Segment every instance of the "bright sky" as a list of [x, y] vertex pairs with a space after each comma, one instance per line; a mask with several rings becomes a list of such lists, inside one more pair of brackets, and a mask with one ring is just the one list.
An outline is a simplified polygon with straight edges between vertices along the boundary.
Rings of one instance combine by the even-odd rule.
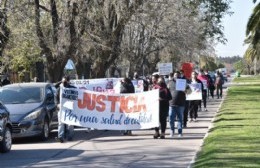
[[225, 37], [228, 41], [225, 45], [221, 44], [219, 44], [215, 47], [217, 56], [225, 57], [230, 56], [236, 56], [238, 55], [242, 57], [248, 46], [244, 45], [243, 46], [244, 42], [246, 29], [247, 22], [249, 18], [252, 13], [254, 6], [258, 3], [254, 4], [251, 0], [233, 0], [232, 4], [231, 5], [231, 11], [235, 12], [231, 16], [227, 15], [223, 20], [224, 32]]

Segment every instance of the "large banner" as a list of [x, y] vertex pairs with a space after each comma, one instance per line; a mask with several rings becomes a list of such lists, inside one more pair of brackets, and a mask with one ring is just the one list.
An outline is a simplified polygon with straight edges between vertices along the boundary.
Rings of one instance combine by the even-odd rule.
[[80, 89], [87, 90], [89, 90], [97, 92], [115, 93], [119, 93], [120, 89], [120, 80], [123, 78], [102, 78], [98, 79], [94, 79], [76, 80], [71, 80], [70, 83], [74, 86], [75, 86]]
[[202, 88], [201, 83], [192, 83], [194, 84], [189, 84], [190, 90], [191, 88], [191, 93], [186, 95], [186, 100], [202, 100]]
[[[120, 81], [124, 78], [100, 78], [98, 79], [91, 79], [75, 80], [71, 80], [70, 84], [71, 83], [74, 86], [80, 89], [87, 90], [89, 90], [97, 92], [103, 92], [111, 94], [118, 93], [120, 93], [120, 87], [121, 83]], [[143, 92], [144, 89], [143, 84], [143, 80], [132, 80], [132, 82], [135, 88], [135, 91], [136, 93]]]
[[87, 90], [70, 88], [61, 88], [61, 122], [72, 125], [78, 126], [98, 129], [117, 130], [124, 130], [147, 129], [157, 127], [159, 126], [159, 90], [154, 90], [140, 93], [128, 94], [111, 94], [100, 92], [95, 92]]

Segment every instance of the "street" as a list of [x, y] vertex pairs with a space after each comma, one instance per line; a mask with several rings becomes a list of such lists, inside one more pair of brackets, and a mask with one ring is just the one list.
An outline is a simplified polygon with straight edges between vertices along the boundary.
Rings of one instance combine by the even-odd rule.
[[169, 138], [169, 123], [166, 132], [166, 139], [153, 139], [154, 130], [143, 130], [133, 131], [133, 136], [123, 136], [120, 131], [115, 131], [93, 130], [87, 133], [87, 129], [78, 128], [76, 129], [74, 138], [72, 142], [59, 143], [54, 140], [57, 133], [56, 129], [52, 132], [48, 141], [44, 142], [31, 138], [23, 139], [14, 141], [11, 152], [4, 154], [0, 154], [1, 168], [6, 167], [91, 167], [172, 167], [188, 167], [193, 160], [203, 141], [204, 136], [207, 134], [208, 129], [211, 125], [211, 122], [217, 111], [221, 102], [221, 99], [209, 99], [208, 104], [208, 112], [198, 112], [199, 117], [197, 122], [188, 123], [188, 127], [183, 130], [183, 137], [179, 138], [176, 136], [172, 139]]

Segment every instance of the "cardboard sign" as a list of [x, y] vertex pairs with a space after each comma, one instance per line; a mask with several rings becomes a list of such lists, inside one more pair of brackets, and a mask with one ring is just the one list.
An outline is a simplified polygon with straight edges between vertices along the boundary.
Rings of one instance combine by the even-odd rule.
[[202, 88], [201, 83], [191, 83], [193, 84], [189, 84], [190, 90], [191, 88], [191, 93], [186, 95], [186, 100], [202, 100]]
[[159, 74], [162, 75], [169, 75], [172, 71], [173, 73], [173, 68], [172, 63], [159, 63]]

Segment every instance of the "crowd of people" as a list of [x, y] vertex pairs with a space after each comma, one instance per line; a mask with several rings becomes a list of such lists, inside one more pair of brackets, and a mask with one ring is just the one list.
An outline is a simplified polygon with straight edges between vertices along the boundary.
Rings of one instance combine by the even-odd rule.
[[[135, 88], [132, 82], [134, 80], [143, 80], [143, 91], [146, 91], [155, 89], [159, 89], [159, 120], [160, 126], [155, 128], [154, 127], [155, 132], [153, 136], [154, 139], [160, 138], [161, 139], [165, 139], [165, 133], [167, 126], [167, 119], [169, 120], [170, 128], [170, 137], [174, 137], [175, 131], [175, 125], [177, 125], [177, 129], [178, 137], [183, 137], [183, 128], [187, 127], [187, 122], [196, 122], [198, 117], [198, 111], [207, 111], [207, 102], [210, 95], [214, 100], [214, 93], [216, 89], [216, 93], [217, 99], [222, 98], [222, 87], [224, 83], [224, 79], [221, 72], [217, 72], [216, 76], [210, 76], [208, 71], [200, 70], [199, 72], [193, 71], [191, 74], [191, 78], [189, 79], [184, 75], [184, 71], [180, 70], [169, 74], [167, 77], [156, 74], [151, 77], [143, 79], [137, 74], [139, 73], [134, 73], [133, 78], [124, 78], [121, 80], [120, 93], [135, 93]], [[66, 136], [70, 140], [72, 140], [73, 132], [73, 126], [67, 126], [59, 121], [58, 135], [56, 138], [56, 140], [62, 143]], [[186, 95], [190, 93], [191, 91], [188, 84], [197, 84], [198, 82], [201, 86], [202, 100], [186, 100]], [[176, 83], [177, 79], [186, 79], [186, 87], [184, 91], [176, 90]], [[61, 82], [56, 85], [59, 93], [60, 87], [68, 87], [66, 88], [74, 87], [69, 84], [69, 77], [64, 77]], [[132, 135], [132, 130], [124, 130], [122, 135]], [[57, 94], [57, 101], [59, 104], [59, 94]]]

